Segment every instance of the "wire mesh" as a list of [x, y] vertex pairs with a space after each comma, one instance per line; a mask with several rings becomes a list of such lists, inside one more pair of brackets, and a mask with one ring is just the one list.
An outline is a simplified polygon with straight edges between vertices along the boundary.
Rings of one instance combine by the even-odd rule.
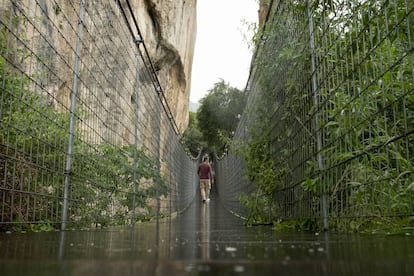
[[[230, 170], [245, 176], [223, 183], [223, 200], [239, 198], [242, 193], [249, 196], [248, 206], [250, 216], [262, 217], [261, 221], [275, 221], [279, 219], [314, 219], [326, 228], [339, 218], [408, 217], [414, 214], [413, 198], [414, 178], [413, 172], [414, 108], [414, 69], [413, 62], [414, 2], [402, 0], [382, 1], [336, 1], [270, 1], [268, 15], [256, 51], [247, 88], [250, 96], [247, 109], [240, 122], [233, 143], [244, 145], [244, 154], [229, 155], [220, 162], [218, 173], [227, 174]], [[234, 212], [245, 213], [239, 205], [232, 207]], [[253, 161], [257, 161], [261, 166], [255, 166]]]
[[141, 34], [129, 3], [122, 4], [118, 1], [3, 1], [0, 5], [0, 32], [0, 87], [0, 180], [0, 228], [25, 224], [55, 225], [63, 222], [62, 227], [119, 224], [127, 224], [134, 220], [166, 215], [184, 210], [194, 198], [196, 181], [195, 177], [197, 161], [184, 151], [179, 134], [153, 67], [144, 43], [139, 39]]

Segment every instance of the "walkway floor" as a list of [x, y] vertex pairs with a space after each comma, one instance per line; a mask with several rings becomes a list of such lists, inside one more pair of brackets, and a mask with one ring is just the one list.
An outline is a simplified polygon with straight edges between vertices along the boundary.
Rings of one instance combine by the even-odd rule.
[[129, 229], [110, 229], [90, 231], [45, 232], [37, 233], [0, 233], [0, 275], [166, 275], [170, 276], [181, 275], [408, 275], [414, 275], [414, 236], [336, 235], [322, 233], [303, 233], [281, 234], [266, 226], [256, 227], [244, 227], [242, 221], [224, 210], [216, 197], [208, 203], [194, 202], [186, 212], [176, 218], [155, 222], [138, 224], [133, 231]]

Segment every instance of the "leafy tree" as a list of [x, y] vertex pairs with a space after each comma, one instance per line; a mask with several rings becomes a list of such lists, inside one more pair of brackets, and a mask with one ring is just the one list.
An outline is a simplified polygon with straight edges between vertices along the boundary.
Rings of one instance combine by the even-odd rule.
[[189, 124], [183, 135], [183, 141], [188, 151], [194, 156], [198, 155], [199, 152], [201, 148], [205, 148], [206, 146], [205, 142], [203, 142], [202, 138], [202, 134], [198, 127], [197, 116], [195, 112], [190, 112], [189, 115]]
[[245, 106], [246, 98], [244, 92], [231, 86], [223, 80], [219, 81], [221, 82], [215, 83], [214, 87], [210, 90], [208, 95], [201, 100], [201, 104], [197, 113], [198, 124], [204, 140], [207, 145], [207, 151], [215, 152], [219, 155], [223, 153], [228, 145], [238, 120], [238, 115], [241, 114]]

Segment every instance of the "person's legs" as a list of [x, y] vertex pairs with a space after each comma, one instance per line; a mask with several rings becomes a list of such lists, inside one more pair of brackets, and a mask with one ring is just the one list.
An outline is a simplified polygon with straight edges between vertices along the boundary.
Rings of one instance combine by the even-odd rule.
[[206, 194], [206, 198], [207, 200], [211, 199], [209, 197], [211, 188], [211, 184], [210, 180], [207, 180], [206, 187], [205, 186]]
[[206, 189], [207, 185], [206, 181], [209, 181], [205, 179], [200, 179], [200, 188], [201, 198], [204, 202], [207, 198]]

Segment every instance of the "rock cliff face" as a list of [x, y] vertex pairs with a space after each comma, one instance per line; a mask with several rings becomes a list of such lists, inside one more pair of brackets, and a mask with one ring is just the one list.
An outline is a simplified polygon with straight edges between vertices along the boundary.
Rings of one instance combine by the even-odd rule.
[[[196, 32], [196, 0], [120, 0], [121, 5], [125, 6], [130, 5], [133, 10], [147, 49], [152, 60], [165, 95], [180, 132], [184, 131], [188, 122], [188, 106], [190, 90], [191, 74]], [[73, 50], [76, 43], [76, 30], [80, 0], [48, 0], [26, 1], [15, 0], [13, 1], [1, 1], [0, 6], [0, 14], [3, 18], [12, 15], [19, 19], [21, 26], [18, 32], [24, 32], [28, 45], [34, 47], [37, 57], [43, 61], [37, 63], [25, 61], [16, 61], [23, 70], [30, 75], [46, 71], [54, 73], [43, 76], [38, 76], [40, 82], [50, 94], [56, 108], [67, 108], [70, 104], [70, 84], [72, 80], [73, 73], [61, 64], [74, 64]], [[96, 15], [93, 22], [84, 22], [88, 26], [84, 33], [82, 51], [86, 46], [88, 52], [93, 54], [89, 61], [85, 59], [89, 64], [91, 78], [101, 78], [93, 72], [102, 70], [99, 64], [100, 49], [107, 49], [108, 59], [113, 61], [111, 71], [123, 70], [122, 65], [117, 60], [123, 60], [122, 41], [113, 41], [110, 32], [116, 32], [122, 18], [119, 14], [113, 14], [118, 1], [108, 0], [88, 0], [84, 1], [87, 12]], [[108, 82], [108, 87], [98, 87], [102, 91], [100, 97], [106, 97], [114, 84], [108, 76], [105, 80], [99, 79], [100, 83]], [[93, 79], [88, 82], [90, 87], [94, 85]], [[111, 31], [106, 33], [101, 31], [104, 28]], [[85, 21], [92, 21], [87, 17]]]
[[269, 9], [269, 5], [267, 1], [265, 1], [261, 0], [259, 3], [259, 16], [258, 14], [259, 20], [259, 27], [262, 27], [265, 22], [267, 14]]
[[181, 132], [186, 128], [188, 121], [188, 109], [191, 78], [191, 74], [196, 34], [196, 0], [133, 0], [133, 6], [137, 13], [137, 17], [142, 30], [144, 40], [149, 50], [159, 77], [162, 86], [166, 94], [167, 99], [178, 126]]

